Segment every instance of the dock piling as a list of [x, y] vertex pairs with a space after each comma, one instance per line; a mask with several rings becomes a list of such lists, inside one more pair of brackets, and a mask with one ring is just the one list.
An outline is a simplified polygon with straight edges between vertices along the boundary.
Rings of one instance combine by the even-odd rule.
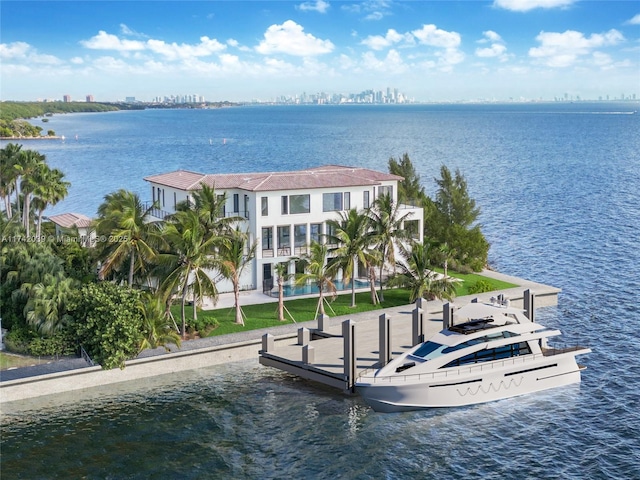
[[424, 342], [425, 333], [424, 316], [424, 312], [421, 301], [416, 301], [416, 306], [412, 313], [412, 347], [420, 343]]
[[389, 318], [386, 313], [379, 316], [379, 361], [380, 367], [385, 366], [391, 359], [391, 348], [390, 341], [391, 337], [390, 324], [390, 316]]
[[299, 328], [298, 330], [298, 334], [297, 339], [298, 345], [302, 345], [303, 346], [308, 345], [311, 339], [310, 329], [306, 328]]
[[446, 329], [453, 325], [453, 308], [454, 308], [452, 303], [447, 303], [443, 305], [443, 329]]
[[302, 349], [302, 362], [306, 365], [314, 363], [315, 357], [315, 351], [314, 347], [308, 344], [305, 344]]
[[324, 331], [326, 325], [327, 327], [329, 318], [328, 315], [324, 314], [318, 314], [317, 317], [317, 330], [321, 332]]
[[262, 336], [262, 351], [266, 353], [267, 352], [272, 352], [275, 348], [275, 337], [271, 334], [267, 333]]
[[344, 344], [344, 367], [345, 391], [350, 392], [354, 392], [354, 384], [356, 376], [356, 351], [355, 328], [355, 322], [349, 319], [342, 322], [342, 333]]
[[535, 294], [530, 289], [524, 290], [523, 303], [525, 314], [531, 322], [535, 322]]

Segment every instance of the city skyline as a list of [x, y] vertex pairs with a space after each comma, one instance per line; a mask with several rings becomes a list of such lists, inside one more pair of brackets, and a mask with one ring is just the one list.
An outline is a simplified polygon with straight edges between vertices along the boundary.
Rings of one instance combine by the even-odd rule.
[[383, 0], [359, 2], [308, 1], [179, 2], [163, 1], [139, 2], [68, 1], [58, 2], [2, 2], [0, 57], [2, 80], [2, 100], [33, 100], [37, 98], [84, 98], [90, 94], [98, 101], [114, 101], [131, 96], [148, 101], [165, 92], [196, 92], [209, 101], [263, 101], [328, 91], [341, 96], [367, 91], [386, 91], [390, 86], [416, 102], [478, 100], [552, 100], [566, 96], [583, 99], [638, 95], [640, 86], [640, 9], [634, 1], [504, 0], [468, 2], [416, 2]]

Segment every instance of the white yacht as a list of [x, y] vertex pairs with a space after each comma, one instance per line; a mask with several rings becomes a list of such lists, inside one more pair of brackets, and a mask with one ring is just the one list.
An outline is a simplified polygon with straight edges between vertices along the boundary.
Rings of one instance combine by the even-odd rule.
[[378, 370], [366, 372], [355, 381], [355, 388], [375, 411], [390, 412], [435, 407], [461, 406], [496, 400], [580, 382], [580, 371], [587, 367], [576, 364], [576, 355], [592, 352], [586, 347], [549, 348], [546, 338], [560, 335], [561, 331], [549, 329], [530, 320], [522, 310], [501, 304], [471, 303], [454, 312], [456, 324], [444, 329], [425, 342], [417, 345]]

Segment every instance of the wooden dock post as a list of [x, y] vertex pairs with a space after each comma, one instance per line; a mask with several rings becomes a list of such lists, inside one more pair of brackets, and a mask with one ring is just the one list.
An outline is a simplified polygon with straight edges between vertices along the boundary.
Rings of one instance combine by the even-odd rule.
[[416, 302], [416, 306], [412, 313], [412, 347], [420, 343], [424, 342], [425, 333], [424, 322], [424, 311], [422, 307], [422, 302], [420, 298]]
[[447, 303], [443, 305], [443, 330], [448, 328], [453, 325], [453, 304], [449, 303]]
[[352, 392], [354, 391], [354, 384], [356, 376], [356, 367], [355, 322], [349, 319], [342, 322], [342, 333], [344, 345], [344, 367], [345, 391]]
[[523, 303], [526, 317], [528, 317], [531, 322], [535, 322], [535, 295], [530, 289], [524, 290]]
[[391, 349], [390, 340], [391, 336], [390, 325], [390, 319], [386, 313], [379, 316], [379, 361], [380, 367], [385, 366], [391, 359]]
[[262, 336], [262, 352], [272, 352], [275, 348], [275, 339], [273, 335], [268, 333]]

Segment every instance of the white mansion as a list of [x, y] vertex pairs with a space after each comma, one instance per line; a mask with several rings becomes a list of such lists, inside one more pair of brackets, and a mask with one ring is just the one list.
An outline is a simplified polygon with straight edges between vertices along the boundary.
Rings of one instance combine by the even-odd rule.
[[[214, 188], [219, 195], [226, 194], [225, 214], [243, 218], [240, 228], [248, 232], [250, 244], [256, 241], [258, 245], [255, 258], [242, 279], [243, 289], [257, 289], [270, 290], [273, 285], [274, 265], [281, 262], [290, 262], [290, 273], [295, 272], [295, 265], [291, 258], [305, 254], [308, 245], [313, 241], [322, 241], [322, 235], [327, 233], [327, 220], [337, 219], [339, 212], [354, 208], [360, 210], [368, 208], [378, 196], [388, 193], [397, 201], [397, 184], [403, 177], [364, 168], [329, 165], [298, 171], [226, 174], [203, 174], [182, 170], [150, 176], [144, 179], [151, 184], [153, 202], [158, 202], [160, 211], [155, 211], [158, 218], [174, 212], [178, 203], [190, 199], [190, 194], [205, 184]], [[416, 222], [411, 230], [418, 233], [418, 240], [422, 242], [423, 222], [422, 208], [400, 205], [404, 212], [411, 212], [411, 219], [404, 223]], [[220, 292], [229, 291], [224, 285], [219, 285]]]

